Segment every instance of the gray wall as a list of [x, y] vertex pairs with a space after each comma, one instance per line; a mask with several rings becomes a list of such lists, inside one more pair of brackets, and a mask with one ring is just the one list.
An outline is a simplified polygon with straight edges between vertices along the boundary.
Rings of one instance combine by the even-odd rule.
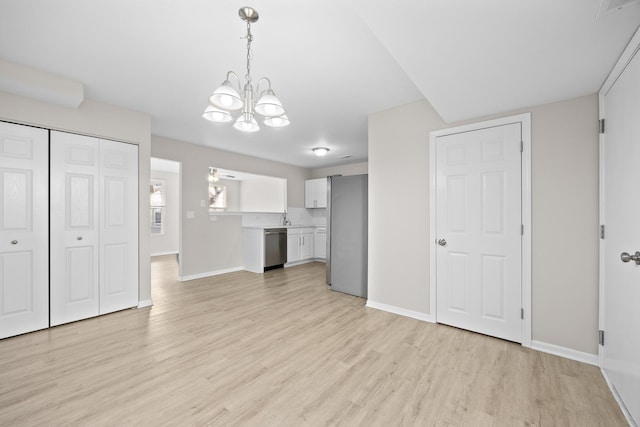
[[[505, 116], [530, 111], [532, 115], [532, 339], [597, 355], [598, 300], [598, 99], [596, 94], [574, 99], [501, 114]], [[372, 114], [369, 122], [369, 297], [373, 301], [429, 315], [429, 132], [470, 122], [445, 124], [427, 101], [423, 101]], [[564, 256], [579, 251], [581, 256]], [[395, 179], [388, 179], [391, 170]]]
[[139, 301], [149, 302], [151, 298], [150, 271], [149, 194], [150, 162], [150, 116], [145, 114], [85, 99], [77, 109], [63, 107], [22, 97], [0, 92], [0, 119], [12, 122], [37, 126], [45, 128], [76, 133], [135, 144], [139, 146], [138, 156], [139, 160], [139, 289]]
[[180, 200], [179, 188], [180, 182], [178, 173], [151, 170], [151, 178], [164, 180], [166, 185], [165, 190], [164, 230], [163, 234], [155, 235], [151, 235], [151, 255], [160, 254], [175, 253], [179, 253], [179, 222]]
[[[223, 215], [209, 216], [207, 207], [201, 207], [200, 200], [207, 200], [207, 178], [209, 166], [287, 179], [287, 198], [289, 207], [304, 207], [304, 181], [311, 175], [309, 170], [285, 164], [242, 155], [204, 146], [178, 141], [156, 136], [151, 136], [151, 153], [155, 157], [177, 161], [182, 163], [181, 261], [181, 277], [199, 275], [237, 268], [243, 266], [241, 242], [242, 217], [238, 215]], [[194, 211], [195, 215], [193, 219], [187, 219], [186, 211]]]

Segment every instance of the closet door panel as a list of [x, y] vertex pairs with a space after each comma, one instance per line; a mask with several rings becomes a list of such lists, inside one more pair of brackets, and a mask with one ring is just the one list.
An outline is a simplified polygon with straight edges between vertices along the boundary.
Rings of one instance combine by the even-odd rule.
[[48, 130], [0, 122], [0, 339], [48, 327], [49, 323], [48, 286]]
[[101, 179], [100, 214], [101, 239], [100, 243], [101, 265], [100, 284], [100, 313], [102, 314], [137, 306], [138, 300], [138, 146], [106, 140], [100, 140]]
[[51, 200], [50, 204], [51, 210], [51, 285], [50, 289], [51, 307], [51, 326], [57, 325], [99, 315], [99, 224], [98, 217], [99, 195], [99, 140], [90, 137], [51, 131]]

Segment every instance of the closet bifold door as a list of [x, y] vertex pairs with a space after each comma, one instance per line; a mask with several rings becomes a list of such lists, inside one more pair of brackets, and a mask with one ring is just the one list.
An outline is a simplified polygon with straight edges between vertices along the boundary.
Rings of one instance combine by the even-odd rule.
[[55, 131], [51, 131], [50, 160], [50, 304], [51, 326], [99, 315], [99, 221], [98, 217], [99, 199], [99, 139]]
[[138, 163], [137, 145], [133, 145], [84, 136], [51, 131], [51, 287], [51, 325], [53, 326], [136, 306], [138, 299]]
[[100, 296], [99, 313], [104, 314], [136, 306], [138, 302], [138, 146], [106, 140], [100, 140], [100, 200], [99, 204], [100, 242]]
[[49, 327], [48, 268], [48, 130], [0, 122], [0, 335], [0, 339]]

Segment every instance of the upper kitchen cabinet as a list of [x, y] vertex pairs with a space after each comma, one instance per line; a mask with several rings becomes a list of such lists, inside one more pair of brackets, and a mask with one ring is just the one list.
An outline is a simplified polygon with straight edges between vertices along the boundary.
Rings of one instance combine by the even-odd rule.
[[209, 214], [224, 213], [281, 213], [286, 211], [287, 205], [287, 179], [281, 178], [259, 175], [213, 167], [209, 167], [208, 199]]
[[305, 181], [305, 208], [327, 208], [327, 178], [319, 178], [317, 179], [311, 179]]

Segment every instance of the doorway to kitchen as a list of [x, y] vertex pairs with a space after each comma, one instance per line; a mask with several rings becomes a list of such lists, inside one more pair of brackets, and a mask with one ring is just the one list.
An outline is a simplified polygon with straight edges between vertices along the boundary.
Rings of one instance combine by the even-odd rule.
[[531, 232], [530, 199], [530, 113], [432, 132], [430, 136], [430, 305], [434, 321], [531, 346], [530, 252]]

